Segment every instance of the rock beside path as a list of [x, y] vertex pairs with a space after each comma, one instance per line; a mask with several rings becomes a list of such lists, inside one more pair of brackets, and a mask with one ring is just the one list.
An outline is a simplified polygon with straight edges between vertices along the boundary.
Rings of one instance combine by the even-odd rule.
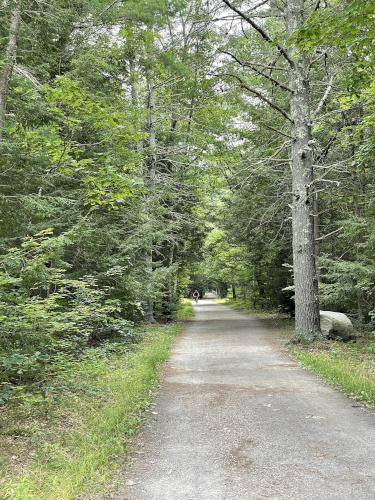
[[345, 314], [337, 312], [329, 311], [320, 311], [321, 329], [323, 334], [328, 338], [333, 339], [350, 340], [356, 337], [353, 326], [351, 321]]

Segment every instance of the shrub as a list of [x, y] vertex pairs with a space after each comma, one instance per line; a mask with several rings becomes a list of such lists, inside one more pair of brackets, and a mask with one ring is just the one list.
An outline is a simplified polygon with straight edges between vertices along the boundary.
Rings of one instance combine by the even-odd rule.
[[19, 248], [12, 249], [2, 259], [2, 271], [0, 275], [0, 380], [5, 391], [9, 394], [9, 384], [24, 384], [40, 380], [61, 355], [73, 357], [80, 356], [87, 347], [107, 339], [116, 338], [123, 341], [129, 341], [132, 331], [132, 323], [121, 317], [121, 300], [108, 298], [108, 288], [98, 286], [97, 281], [91, 276], [75, 279], [66, 277], [67, 266], [62, 260], [62, 248], [69, 240], [64, 237], [53, 237], [50, 230], [26, 239]]

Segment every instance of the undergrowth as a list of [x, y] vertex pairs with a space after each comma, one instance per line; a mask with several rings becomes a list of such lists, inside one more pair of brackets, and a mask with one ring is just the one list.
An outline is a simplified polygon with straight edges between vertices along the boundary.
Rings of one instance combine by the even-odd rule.
[[178, 321], [187, 321], [192, 320], [194, 316], [194, 312], [192, 302], [190, 299], [184, 298], [182, 299], [181, 299], [180, 303], [176, 311], [174, 319]]
[[172, 324], [167, 326], [154, 326], [143, 330], [141, 342], [130, 351], [113, 348], [111, 352], [92, 351], [92, 355], [83, 361], [70, 364], [54, 381], [49, 394], [22, 401], [15, 402], [2, 412], [2, 448], [5, 452], [1, 461], [3, 474], [0, 496], [5, 499], [24, 500], [47, 500], [51, 499], [70, 500], [77, 498], [83, 492], [94, 490], [111, 476], [115, 469], [115, 458], [126, 451], [128, 437], [135, 433], [142, 419], [142, 413], [152, 401], [153, 389], [158, 378], [159, 367], [168, 357], [171, 344], [181, 330], [181, 325]]

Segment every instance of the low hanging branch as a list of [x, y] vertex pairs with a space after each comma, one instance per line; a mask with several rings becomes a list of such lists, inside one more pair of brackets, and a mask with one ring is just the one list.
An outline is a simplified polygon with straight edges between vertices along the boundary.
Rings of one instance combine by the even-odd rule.
[[285, 48], [279, 44], [275, 44], [272, 39], [264, 29], [255, 22], [252, 18], [241, 11], [233, 5], [227, 0], [222, 0], [230, 9], [243, 19], [255, 29], [262, 37], [265, 40], [269, 43], [275, 45], [280, 53], [285, 59], [293, 69], [295, 65], [294, 62], [289, 56]]

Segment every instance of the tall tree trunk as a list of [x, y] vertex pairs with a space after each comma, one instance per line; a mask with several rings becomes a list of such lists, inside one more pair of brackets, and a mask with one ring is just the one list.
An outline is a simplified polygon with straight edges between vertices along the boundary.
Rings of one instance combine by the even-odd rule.
[[[364, 219], [364, 213], [363, 213], [361, 200], [366, 199], [365, 187], [365, 183], [362, 182], [360, 171], [357, 164], [355, 166], [352, 175], [353, 197], [354, 213], [358, 220]], [[366, 310], [363, 292], [359, 286], [360, 276], [357, 277], [356, 288], [357, 314], [358, 320], [362, 323], [366, 323], [366, 313], [370, 312]], [[351, 137], [351, 157], [354, 158], [357, 152], [357, 140], [353, 136], [353, 129], [349, 129], [349, 134]], [[363, 238], [360, 237], [353, 242], [356, 249], [356, 261], [361, 262], [361, 247], [359, 244]], [[358, 115], [354, 121], [352, 122], [353, 126], [358, 125], [361, 121], [363, 117], [363, 107], [360, 105], [357, 111]], [[363, 140], [362, 133], [360, 131], [359, 142], [361, 144]]]
[[[154, 173], [154, 152], [156, 143], [155, 136], [153, 93], [153, 86], [148, 74], [147, 85], [148, 89], [147, 98], [148, 121], [146, 127], [149, 134], [149, 143], [150, 155], [145, 174], [145, 184], [152, 188]], [[146, 270], [149, 276], [146, 286], [147, 290], [144, 304], [145, 318], [148, 323], [155, 323], [154, 314], [154, 307], [152, 295], [153, 282], [152, 277], [153, 267], [152, 244], [152, 234], [149, 234], [147, 239], [149, 243], [149, 247], [145, 253], [145, 264]], [[136, 109], [138, 109], [139, 101], [136, 73], [136, 65], [133, 55], [129, 59], [130, 84], [132, 105]], [[143, 151], [143, 145], [141, 140], [138, 140], [135, 146], [137, 152], [140, 153]], [[149, 204], [146, 203], [147, 217], [149, 214]]]
[[148, 175], [150, 184], [154, 184], [155, 180], [156, 170], [156, 135], [155, 112], [154, 91], [154, 87], [153, 82], [149, 74], [147, 77], [147, 90], [148, 88], [147, 97], [148, 123], [147, 125], [148, 133], [149, 157], [150, 158], [149, 163]]
[[[148, 121], [147, 125], [148, 137], [148, 145], [149, 149], [148, 158], [147, 183], [152, 197], [155, 182], [156, 168], [156, 133], [155, 120], [154, 87], [150, 73], [147, 76], [147, 103]], [[146, 265], [149, 276], [148, 291], [146, 299], [145, 317], [148, 322], [154, 322], [154, 305], [152, 295], [153, 282], [152, 278], [153, 268], [153, 261], [152, 248], [153, 244], [152, 239], [152, 233], [149, 233], [149, 248], [146, 252]]]
[[[313, 209], [313, 192], [312, 188], [313, 174], [313, 153], [310, 145], [311, 137], [310, 108], [310, 95], [307, 58], [296, 48], [291, 48], [293, 64], [290, 68], [289, 75], [289, 85], [293, 92], [291, 99], [292, 136], [293, 138], [291, 150], [292, 174], [292, 186], [293, 200], [292, 204], [293, 248], [296, 319], [296, 340], [301, 336], [310, 340], [320, 335], [319, 300], [315, 256]], [[304, 0], [288, 0], [286, 11], [286, 27], [289, 34], [293, 33], [303, 25], [304, 19]]]
[[[163, 315], [166, 320], [172, 320], [173, 313], [174, 297], [175, 277], [176, 277], [175, 273], [170, 273], [165, 284], [164, 292], [163, 307]], [[170, 244], [166, 243], [164, 263], [170, 270], [173, 265], [174, 259], [174, 253], [175, 247], [173, 243]]]
[[[131, 92], [131, 98], [132, 104], [135, 110], [137, 110], [137, 116], [138, 114], [139, 101], [138, 90], [138, 85], [136, 71], [136, 64], [134, 56], [130, 56], [129, 61], [130, 84]], [[138, 140], [136, 143], [136, 151], [141, 154], [143, 147], [142, 140]], [[137, 117], [137, 132], [140, 129], [138, 115]]]
[[11, 13], [11, 18], [10, 22], [8, 43], [7, 43], [3, 65], [0, 75], [0, 141], [2, 140], [5, 124], [5, 120], [7, 105], [7, 100], [10, 81], [15, 63], [16, 59], [18, 40], [20, 25], [20, 0], [14, 0], [14, 4]]

